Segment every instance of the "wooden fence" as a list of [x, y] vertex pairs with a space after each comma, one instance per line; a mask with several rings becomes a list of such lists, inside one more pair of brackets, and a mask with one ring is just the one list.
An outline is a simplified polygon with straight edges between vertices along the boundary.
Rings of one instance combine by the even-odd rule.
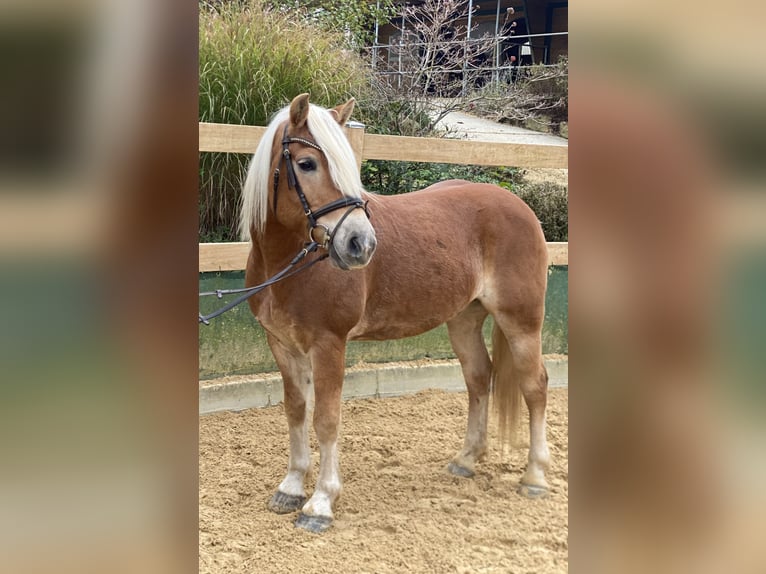
[[[568, 146], [504, 143], [447, 139], [376, 135], [365, 133], [362, 125], [346, 127], [346, 132], [355, 154], [358, 166], [366, 159], [426, 162], [492, 166], [509, 166], [527, 168], [568, 168]], [[266, 127], [199, 123], [199, 152], [254, 153]], [[245, 266], [249, 250], [249, 243], [204, 243], [199, 245], [199, 272], [243, 270]], [[568, 265], [568, 242], [548, 242], [549, 260], [551, 265]]]

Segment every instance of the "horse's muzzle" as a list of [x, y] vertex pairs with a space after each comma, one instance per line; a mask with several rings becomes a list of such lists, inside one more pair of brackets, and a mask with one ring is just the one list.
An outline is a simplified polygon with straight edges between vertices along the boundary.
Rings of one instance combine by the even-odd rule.
[[345, 237], [340, 246], [336, 246], [337, 241], [332, 243], [329, 250], [331, 259], [336, 265], [342, 269], [347, 270], [364, 267], [369, 263], [373, 255], [377, 245], [377, 241], [374, 234], [360, 233], [352, 233]]

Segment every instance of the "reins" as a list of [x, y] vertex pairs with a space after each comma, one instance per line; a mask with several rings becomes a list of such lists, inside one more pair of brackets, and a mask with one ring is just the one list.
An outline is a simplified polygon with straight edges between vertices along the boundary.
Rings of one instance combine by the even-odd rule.
[[315, 251], [319, 247], [319, 243], [313, 241], [302, 249], [285, 268], [261, 284], [247, 288], [223, 290], [218, 290], [200, 293], [199, 297], [216, 295], [219, 300], [225, 295], [241, 293], [241, 295], [224, 306], [207, 315], [203, 315], [199, 312], [199, 322], [209, 326], [209, 320], [215, 318], [232, 309], [245, 301], [249, 298], [267, 287], [292, 276], [312, 266], [328, 257], [328, 253], [323, 254], [319, 257], [295, 269], [292, 269], [310, 253]]
[[[327, 249], [337, 231], [352, 211], [358, 208], [363, 209], [369, 218], [367, 203], [360, 198], [343, 197], [312, 211], [295, 172], [291, 155], [288, 147], [290, 143], [300, 143], [324, 152], [320, 146], [313, 141], [298, 137], [288, 137], [286, 125], [282, 141], [282, 157], [286, 167], [288, 187], [295, 190], [309, 223], [309, 241], [286, 267], [259, 285], [247, 288], [200, 292], [199, 297], [216, 295], [219, 300], [225, 295], [240, 294], [240, 296], [208, 315], [199, 314], [199, 322], [208, 325], [210, 320], [217, 317], [239, 305], [260, 291], [284, 279], [291, 277], [325, 259], [329, 256], [327, 252], [315, 259], [299, 267], [295, 268], [306, 256], [321, 247]], [[332, 230], [316, 221], [321, 217], [339, 209], [348, 208]], [[276, 212], [280, 171], [278, 167], [274, 173], [273, 205]], [[325, 230], [324, 242], [320, 243], [315, 240], [313, 233], [318, 226]]]

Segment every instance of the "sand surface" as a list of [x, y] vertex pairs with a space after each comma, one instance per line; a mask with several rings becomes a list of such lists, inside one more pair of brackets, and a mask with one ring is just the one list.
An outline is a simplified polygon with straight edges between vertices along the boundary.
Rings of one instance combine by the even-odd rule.
[[[319, 536], [292, 527], [295, 515], [275, 515], [265, 505], [286, 471], [288, 451], [287, 428], [282, 406], [232, 413], [219, 413], [200, 417], [199, 571], [203, 573], [312, 573], [487, 572], [538, 573], [567, 571], [567, 510], [568, 494], [567, 389], [549, 391], [548, 438], [553, 462], [547, 476], [552, 488], [548, 499], [526, 500], [515, 491], [528, 455], [526, 446], [502, 456], [497, 442], [491, 440], [489, 454], [472, 479], [459, 479], [446, 472], [446, 465], [462, 444], [467, 413], [467, 394], [432, 390], [399, 398], [351, 400], [344, 402], [341, 456], [344, 490], [335, 508], [336, 519], [331, 530]], [[308, 478], [307, 491], [311, 494], [314, 477]], [[314, 470], [318, 469], [318, 454], [314, 455]]]

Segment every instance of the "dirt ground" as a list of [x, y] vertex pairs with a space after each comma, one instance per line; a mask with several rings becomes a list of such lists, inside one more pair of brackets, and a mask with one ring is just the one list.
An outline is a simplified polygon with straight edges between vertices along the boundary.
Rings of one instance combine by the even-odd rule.
[[[235, 413], [219, 413], [200, 417], [199, 566], [200, 573], [258, 572], [395, 573], [403, 572], [516, 573], [567, 572], [568, 545], [568, 456], [567, 389], [556, 389], [549, 392], [548, 438], [553, 462], [547, 476], [552, 490], [548, 499], [527, 500], [515, 492], [527, 457], [527, 448], [515, 449], [502, 460], [498, 443], [491, 441], [489, 457], [477, 467], [475, 479], [461, 479], [448, 474], [446, 465], [462, 444], [467, 411], [467, 394], [433, 390], [399, 398], [351, 400], [344, 402], [341, 459], [344, 491], [336, 506], [334, 527], [319, 536], [292, 527], [295, 515], [275, 515], [265, 506], [286, 470], [288, 451], [287, 426], [281, 406]], [[313, 476], [307, 484], [309, 495], [313, 486]], [[314, 455], [314, 470], [318, 469], [318, 455]]]

